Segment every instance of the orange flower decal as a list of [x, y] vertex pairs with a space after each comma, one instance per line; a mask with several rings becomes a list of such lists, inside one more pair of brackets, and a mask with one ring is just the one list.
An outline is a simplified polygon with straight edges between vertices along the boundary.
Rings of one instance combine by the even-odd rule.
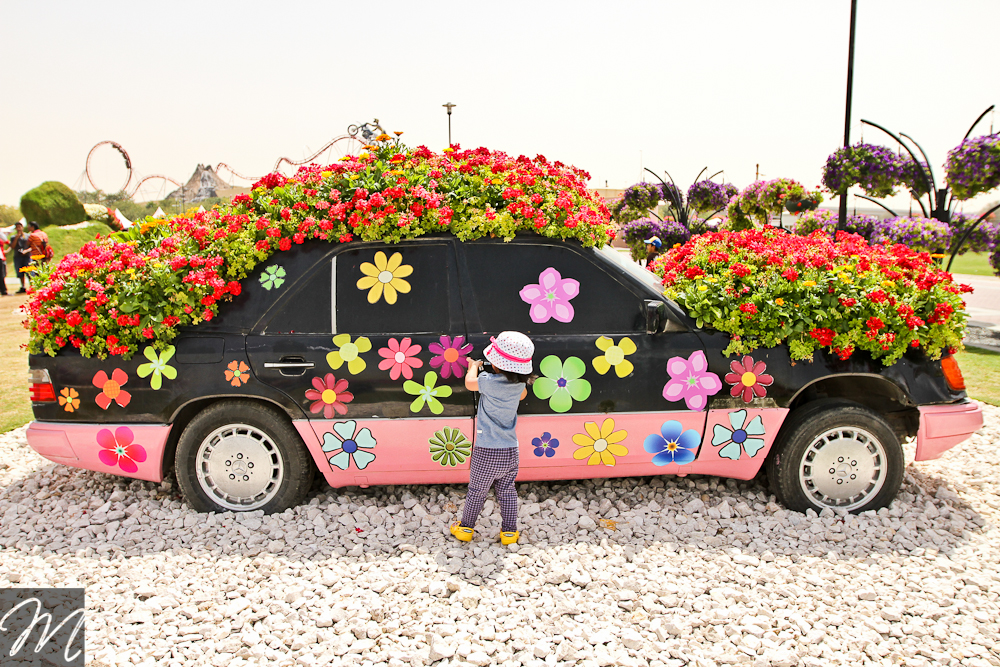
[[230, 382], [233, 387], [239, 387], [249, 381], [250, 377], [249, 368], [244, 362], [235, 360], [230, 363], [225, 371], [226, 380]]
[[94, 386], [102, 390], [95, 400], [98, 405], [103, 409], [107, 409], [112, 401], [116, 403], [121, 407], [126, 407], [129, 403], [131, 399], [131, 394], [120, 387], [127, 382], [128, 378], [126, 373], [120, 369], [115, 368], [110, 378], [109, 378], [105, 371], [101, 370], [96, 373], [92, 381]]
[[78, 409], [80, 405], [79, 394], [75, 389], [67, 387], [61, 390], [58, 399], [60, 405], [64, 406], [64, 410], [68, 412], [73, 412]]

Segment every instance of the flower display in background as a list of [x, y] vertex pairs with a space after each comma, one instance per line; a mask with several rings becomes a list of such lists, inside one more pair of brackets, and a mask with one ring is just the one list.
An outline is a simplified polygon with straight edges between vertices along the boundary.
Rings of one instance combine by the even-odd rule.
[[428, 364], [433, 368], [440, 368], [442, 379], [448, 379], [453, 375], [457, 378], [461, 378], [468, 368], [468, 362], [467, 355], [472, 352], [474, 346], [470, 343], [465, 343], [465, 337], [461, 335], [453, 338], [446, 336], [441, 336], [438, 342], [433, 342], [428, 345], [428, 351], [436, 355]]
[[325, 357], [331, 369], [337, 370], [346, 362], [348, 371], [354, 376], [366, 370], [366, 362], [359, 355], [373, 349], [370, 340], [366, 337], [360, 336], [352, 343], [350, 334], [339, 334], [333, 337], [332, 342], [339, 349], [329, 352]]
[[413, 345], [409, 337], [405, 337], [398, 341], [394, 338], [390, 338], [387, 343], [387, 347], [378, 350], [379, 355], [383, 357], [378, 366], [380, 370], [389, 370], [391, 380], [398, 380], [401, 374], [405, 379], [413, 379], [413, 369], [422, 367], [424, 362], [415, 356], [423, 349], [420, 345]]
[[279, 288], [285, 283], [286, 271], [282, 266], [276, 265], [272, 265], [265, 268], [265, 270], [260, 274], [259, 281], [263, 288], [268, 291]]
[[720, 447], [719, 456], [733, 460], [739, 460], [744, 450], [751, 459], [764, 447], [765, 442], [762, 438], [749, 437], [765, 435], [765, 431], [760, 414], [747, 423], [748, 414], [746, 410], [739, 410], [727, 414], [731, 428], [716, 424], [713, 431], [712, 446]]
[[701, 443], [701, 435], [693, 429], [684, 430], [682, 424], [674, 419], [662, 423], [660, 434], [653, 434], [646, 437], [643, 443], [643, 447], [645, 451], [654, 455], [652, 460], [655, 465], [662, 466], [669, 464], [685, 465], [694, 461]]
[[122, 369], [114, 369], [110, 378], [105, 371], [101, 370], [96, 373], [92, 381], [93, 385], [102, 390], [95, 400], [99, 407], [106, 410], [113, 401], [121, 407], [125, 407], [130, 403], [131, 397], [130, 393], [121, 388], [128, 380], [128, 376]]
[[948, 152], [945, 167], [945, 178], [956, 199], [966, 200], [1000, 186], [1000, 134], [992, 134], [964, 140], [959, 146]]
[[586, 371], [586, 366], [582, 360], [574, 356], [568, 357], [564, 363], [556, 355], [547, 355], [539, 365], [539, 370], [543, 376], [537, 379], [532, 386], [535, 396], [543, 400], [548, 399], [550, 408], [555, 412], [564, 413], [571, 409], [574, 400], [579, 401], [586, 400], [590, 396], [592, 389], [590, 382], [582, 378]]
[[[960, 255], [970, 252], [976, 252], [989, 253], [995, 250], [1000, 240], [1000, 222], [994, 214], [977, 225], [958, 251]], [[975, 223], [979, 216], [968, 216], [961, 213], [953, 213], [949, 224], [952, 230], [952, 239], [956, 240], [961, 237], [968, 225]]]
[[355, 465], [359, 470], [363, 470], [376, 459], [376, 454], [367, 450], [375, 448], [377, 443], [370, 430], [366, 427], [357, 432], [357, 421], [350, 420], [343, 422], [337, 422], [333, 424], [333, 433], [328, 432], [324, 434], [322, 448], [323, 452], [327, 454], [329, 463], [334, 467], [344, 470], [348, 469], [350, 461], [354, 461]]
[[539, 277], [539, 283], [527, 285], [519, 291], [519, 295], [522, 300], [530, 305], [529, 314], [532, 321], [536, 323], [544, 323], [553, 318], [560, 322], [568, 323], [572, 321], [574, 316], [574, 308], [569, 301], [579, 295], [580, 284], [577, 280], [570, 278], [563, 278], [557, 269], [550, 267], [542, 271]]
[[397, 293], [409, 293], [411, 289], [410, 283], [402, 278], [412, 275], [413, 270], [411, 265], [402, 264], [402, 254], [396, 251], [387, 259], [384, 252], [378, 250], [374, 257], [374, 264], [367, 262], [361, 263], [360, 270], [365, 275], [356, 282], [359, 290], [369, 290], [367, 298], [369, 303], [374, 304], [384, 297], [385, 302], [390, 305], [395, 304], [397, 300]]
[[874, 244], [899, 243], [919, 252], [942, 253], [947, 250], [952, 240], [953, 230], [951, 226], [932, 218], [901, 216], [878, 221], [873, 226], [869, 241]]
[[251, 376], [249, 372], [250, 370], [245, 362], [237, 360], [235, 360], [230, 363], [225, 371], [226, 380], [230, 382], [233, 387], [238, 387], [248, 382]]
[[634, 365], [624, 357], [634, 353], [637, 349], [635, 344], [629, 337], [623, 337], [616, 346], [613, 339], [601, 335], [596, 342], [596, 347], [605, 354], [594, 358], [592, 362], [595, 369], [601, 376], [606, 374], [613, 367], [617, 376], [622, 379], [634, 371]]
[[621, 224], [621, 233], [623, 239], [629, 247], [631, 256], [635, 262], [646, 257], [648, 250], [645, 241], [655, 236], [660, 239], [664, 247], [671, 247], [678, 243], [684, 244], [690, 237], [692, 232], [685, 228], [683, 224], [672, 219], [660, 220], [653, 218], [643, 218], [631, 221]]
[[426, 403], [433, 414], [443, 414], [443, 404], [437, 399], [452, 396], [452, 387], [445, 385], [435, 387], [438, 377], [434, 371], [427, 371], [425, 375], [423, 386], [412, 380], [407, 380], [403, 386], [405, 392], [416, 397], [410, 406], [410, 410], [415, 413], [420, 412]]
[[666, 368], [670, 378], [663, 390], [663, 397], [668, 401], [675, 401], [684, 400], [686, 407], [691, 410], [704, 410], [707, 406], [707, 397], [717, 393], [724, 387], [718, 375], [708, 371], [708, 363], [703, 351], [697, 349], [687, 359], [677, 356], [670, 358], [667, 363]]
[[450, 466], [454, 467], [463, 463], [471, 454], [472, 443], [468, 439], [459, 429], [446, 427], [436, 432], [429, 440], [430, 450], [432, 460], [439, 463], [443, 466]]
[[347, 391], [348, 383], [346, 379], [337, 380], [332, 373], [327, 373], [324, 378], [314, 377], [311, 381], [313, 388], [305, 391], [305, 398], [310, 401], [314, 401], [310, 408], [310, 413], [315, 414], [322, 412], [325, 419], [332, 419], [336, 413], [342, 415], [347, 413], [347, 403], [351, 402], [354, 398], [353, 394]]
[[542, 436], [533, 438], [531, 443], [533, 448], [533, 452], [535, 456], [540, 457], [544, 456], [550, 458], [554, 456], [559, 445], [559, 440], [554, 438], [547, 432], [543, 432]]
[[756, 362], [748, 355], [739, 360], [735, 360], [730, 363], [731, 372], [725, 376], [726, 383], [734, 385], [730, 392], [733, 397], [741, 397], [744, 402], [749, 403], [756, 397], [766, 397], [766, 387], [774, 383], [773, 377], [763, 373], [766, 369], [766, 363], [762, 361]]
[[134, 443], [134, 435], [131, 429], [125, 425], [115, 429], [114, 433], [108, 429], [102, 429], [97, 433], [96, 440], [102, 449], [98, 453], [98, 457], [102, 463], [111, 467], [118, 467], [126, 473], [134, 473], [138, 471], [137, 463], [143, 463], [148, 455], [142, 446]]
[[148, 346], [144, 349], [143, 353], [149, 363], [140, 364], [135, 373], [141, 378], [151, 376], [150, 383], [152, 390], [158, 390], [162, 387], [162, 377], [172, 380], [176, 379], [177, 375], [176, 369], [167, 363], [175, 353], [175, 347], [171, 345], [166, 347], [163, 351], [157, 353], [152, 346]]
[[911, 172], [910, 159], [902, 157], [887, 147], [859, 142], [851, 146], [840, 148], [829, 156], [823, 170], [822, 183], [832, 192], [839, 195], [846, 194], [850, 187], [856, 185], [861, 187], [868, 196], [878, 198], [890, 196]]
[[730, 200], [727, 209], [727, 228], [736, 231], [767, 225], [770, 215], [780, 213], [788, 199], [803, 199], [809, 195], [808, 191], [798, 182], [793, 179], [780, 178], [767, 181], [755, 181]]
[[573, 455], [575, 459], [588, 459], [588, 465], [603, 464], [609, 466], [616, 466], [616, 457], [626, 456], [629, 452], [628, 448], [620, 444], [627, 436], [626, 430], [615, 431], [615, 421], [611, 418], [606, 418], [599, 429], [596, 422], [586, 422], [584, 426], [586, 433], [573, 435], [573, 441], [578, 448]]
[[717, 183], [707, 179], [696, 182], [689, 187], [687, 194], [689, 204], [693, 210], [702, 215], [708, 215], [725, 208], [733, 197], [739, 194], [739, 190], [732, 184]]
[[59, 405], [64, 406], [65, 412], [73, 412], [78, 409], [80, 404], [79, 394], [74, 388], [66, 387], [60, 391], [58, 398]]

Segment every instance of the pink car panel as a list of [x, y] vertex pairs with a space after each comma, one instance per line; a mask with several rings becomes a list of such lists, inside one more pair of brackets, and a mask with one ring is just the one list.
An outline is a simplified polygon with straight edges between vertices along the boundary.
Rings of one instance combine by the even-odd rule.
[[915, 461], [938, 459], [945, 451], [967, 439], [981, 427], [984, 421], [981, 406], [973, 401], [959, 404], [920, 406], [920, 422], [917, 438]]
[[43, 422], [34, 421], [29, 424], [26, 434], [29, 446], [43, 457], [53, 462], [90, 470], [156, 482], [163, 481], [163, 456], [171, 426], [154, 424], [100, 424]]

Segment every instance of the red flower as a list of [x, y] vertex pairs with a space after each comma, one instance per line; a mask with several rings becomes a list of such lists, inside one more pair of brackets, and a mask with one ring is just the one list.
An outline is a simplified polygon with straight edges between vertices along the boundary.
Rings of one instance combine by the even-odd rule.
[[110, 378], [103, 370], [97, 372], [92, 381], [93, 385], [102, 390], [95, 400], [98, 405], [103, 409], [107, 409], [112, 401], [116, 403], [121, 407], [126, 407], [129, 403], [131, 399], [130, 393], [120, 388], [127, 382], [128, 378], [126, 373], [120, 369], [114, 369]]
[[795, 281], [799, 277], [799, 273], [795, 269], [791, 268], [787, 268], [782, 274], [782, 278], [783, 277], [790, 281]]
[[743, 312], [752, 315], [758, 313], [757, 308], [755, 304], [751, 303], [745, 303], [740, 305], [739, 309]]
[[86, 336], [93, 336], [96, 332], [96, 326], [91, 323], [86, 323], [81, 328], [82, 333]]
[[332, 419], [335, 413], [342, 415], [347, 413], [346, 403], [353, 401], [354, 395], [347, 391], [348, 383], [346, 379], [337, 380], [332, 373], [327, 373], [323, 379], [316, 377], [312, 379], [313, 389], [306, 390], [305, 395], [306, 399], [314, 402], [310, 407], [310, 411], [314, 415], [322, 411], [325, 419]]
[[751, 269], [745, 265], [740, 263], [734, 263], [730, 268], [732, 272], [736, 275], [740, 277], [745, 277], [751, 273]]
[[766, 369], [766, 363], [762, 361], [755, 363], [750, 355], [743, 357], [742, 361], [733, 361], [730, 365], [731, 372], [725, 376], [725, 381], [733, 386], [730, 393], [734, 397], [741, 396], [745, 403], [750, 403], [756, 397], [766, 397], [766, 387], [773, 383], [773, 377], [763, 373]]
[[853, 307], [857, 303], [856, 299], [852, 298], [839, 297], [839, 301], [841, 305], [847, 308]]
[[236, 281], [230, 281], [227, 286], [229, 293], [234, 296], [237, 296], [241, 294], [242, 288], [240, 283]]
[[836, 334], [832, 329], [826, 328], [815, 328], [810, 331], [810, 336], [819, 342], [823, 346], [830, 346]]
[[881, 330], [885, 326], [883, 321], [879, 318], [875, 317], [871, 317], [867, 320], [866, 325], [869, 329], [873, 331], [877, 331]]
[[685, 272], [685, 276], [689, 279], [695, 279], [699, 276], [705, 275], [703, 270], [697, 266], [689, 266]]
[[291, 247], [292, 243], [290, 238], [282, 238], [279, 242], [279, 250], [284, 251], [288, 251]]

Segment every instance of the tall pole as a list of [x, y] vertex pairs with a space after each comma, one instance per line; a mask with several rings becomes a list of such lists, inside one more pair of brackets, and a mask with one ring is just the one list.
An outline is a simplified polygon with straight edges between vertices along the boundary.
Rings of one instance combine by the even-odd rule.
[[448, 121], [448, 143], [450, 147], [452, 143], [451, 134], [451, 122], [452, 108], [456, 107], [457, 105], [449, 102], [443, 105], [441, 105], [447, 109]]
[[[855, 35], [857, 0], [851, 0], [851, 7], [849, 41], [849, 48], [845, 115], [844, 146], [846, 149], [850, 144], [850, 133], [852, 102], [854, 57]], [[839, 208], [838, 229], [845, 230], [847, 214], [847, 192], [840, 196]]]

